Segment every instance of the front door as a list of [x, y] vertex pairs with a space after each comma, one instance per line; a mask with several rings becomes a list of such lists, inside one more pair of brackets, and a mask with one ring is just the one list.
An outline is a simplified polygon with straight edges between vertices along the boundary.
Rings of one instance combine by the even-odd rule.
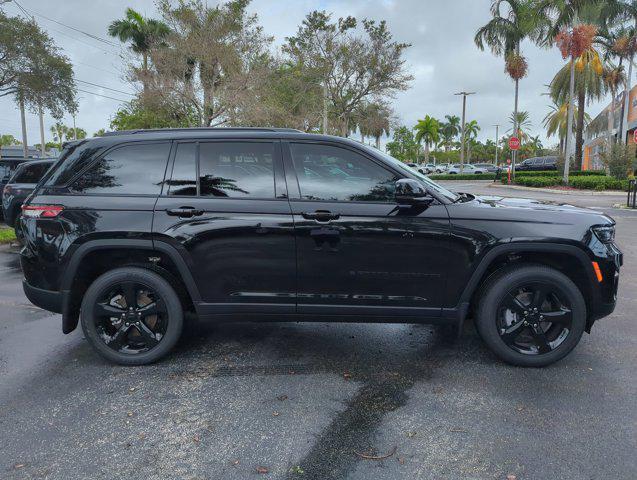
[[287, 198], [281, 162], [279, 141], [202, 141], [178, 142], [173, 150], [173, 159], [169, 164], [166, 183], [156, 205], [153, 229], [159, 240], [164, 239], [178, 248], [191, 270], [201, 297], [200, 311], [208, 314], [225, 313], [294, 313], [296, 309], [296, 272], [295, 243], [292, 216]]
[[427, 208], [399, 207], [394, 200], [395, 183], [401, 176], [358, 149], [335, 144], [310, 142], [284, 143], [289, 194], [295, 225], [298, 272], [298, 313], [329, 314], [438, 316], [443, 305], [445, 257], [449, 236], [449, 221], [445, 205], [434, 203]]

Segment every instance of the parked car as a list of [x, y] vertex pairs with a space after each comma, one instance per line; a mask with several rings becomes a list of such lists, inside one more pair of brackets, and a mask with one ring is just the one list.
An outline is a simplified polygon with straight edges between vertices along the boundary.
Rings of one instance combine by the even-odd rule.
[[516, 171], [534, 171], [553, 170], [557, 170], [557, 156], [546, 156], [544, 157], [535, 157], [524, 160], [515, 166]]
[[447, 163], [443, 164], [440, 164], [436, 165], [435, 169], [435, 173], [440, 174], [446, 173], [448, 170], [451, 164]]
[[473, 164], [476, 168], [484, 170], [487, 173], [496, 173], [500, 171], [500, 167], [490, 163], [479, 163], [477, 164]]
[[36, 185], [53, 164], [55, 160], [36, 160], [25, 162], [18, 166], [10, 179], [4, 186], [1, 193], [1, 202], [2, 210], [5, 222], [8, 226], [13, 227], [20, 213], [22, 204], [28, 195], [32, 192]]
[[423, 173], [427, 175], [434, 173], [436, 169], [436, 165], [431, 163], [427, 163], [429, 164], [423, 164], [421, 173]]
[[[28, 160], [22, 158], [18, 159], [13, 158], [9, 159], [4, 158], [0, 158], [0, 195], [4, 188], [4, 187], [11, 177], [19, 165], [23, 163]], [[0, 219], [4, 218], [2, 211], [2, 208], [0, 208]]]
[[446, 173], [449, 174], [480, 174], [487, 173], [487, 170], [483, 168], [480, 168], [471, 164], [463, 164], [461, 172], [461, 168], [460, 164], [452, 164], [448, 169]]
[[344, 138], [307, 134], [287, 129], [222, 129], [174, 129], [121, 132], [71, 143], [24, 203], [19, 221], [25, 238], [21, 256], [25, 294], [37, 306], [62, 314], [62, 332], [71, 333], [80, 322], [88, 343], [106, 359], [124, 364], [146, 364], [165, 356], [174, 346], [182, 333], [184, 312], [193, 312], [204, 321], [251, 320], [434, 323], [460, 327], [468, 316], [474, 319], [483, 341], [503, 360], [519, 366], [545, 366], [566, 356], [598, 319], [610, 314], [615, 306], [622, 254], [614, 243], [615, 222], [603, 213], [562, 204], [452, 192], [378, 150]]

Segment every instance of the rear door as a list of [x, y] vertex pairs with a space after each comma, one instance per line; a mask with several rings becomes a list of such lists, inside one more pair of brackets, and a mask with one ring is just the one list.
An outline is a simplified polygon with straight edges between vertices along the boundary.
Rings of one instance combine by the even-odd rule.
[[240, 313], [294, 313], [296, 309], [296, 269], [294, 229], [281, 162], [279, 140], [190, 140], [175, 143], [166, 181], [155, 209], [153, 229], [156, 239], [170, 243], [178, 250], [191, 271], [200, 295], [200, 311], [207, 314]]

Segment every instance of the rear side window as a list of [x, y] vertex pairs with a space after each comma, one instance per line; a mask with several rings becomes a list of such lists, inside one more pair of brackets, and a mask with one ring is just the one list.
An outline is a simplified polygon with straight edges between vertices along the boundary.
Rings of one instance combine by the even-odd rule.
[[38, 164], [26, 165], [22, 166], [20, 170], [17, 171], [15, 176], [12, 180], [12, 182], [17, 183], [33, 184], [38, 183], [51, 166], [53, 164], [47, 163], [42, 164]]
[[72, 190], [78, 193], [91, 194], [121, 194], [158, 195], [161, 189], [170, 148], [170, 143], [158, 143], [154, 144], [144, 144], [126, 145], [112, 150], [105, 154], [98, 162], [94, 164], [73, 183]]
[[236, 142], [211, 142], [200, 144], [199, 159], [199, 168], [200, 196], [260, 198], [275, 198], [274, 177], [274, 143], [248, 142], [244, 143]]
[[178, 144], [172, 174], [169, 184], [169, 195], [247, 198], [275, 198], [274, 173], [274, 142], [202, 142]]

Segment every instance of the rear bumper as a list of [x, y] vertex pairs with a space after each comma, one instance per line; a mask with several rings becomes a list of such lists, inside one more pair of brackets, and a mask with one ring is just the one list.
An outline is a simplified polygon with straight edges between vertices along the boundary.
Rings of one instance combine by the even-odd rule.
[[34, 287], [28, 284], [26, 280], [23, 280], [23, 289], [30, 302], [42, 309], [56, 313], [63, 313], [64, 298], [65, 296], [62, 292], [46, 290]]

